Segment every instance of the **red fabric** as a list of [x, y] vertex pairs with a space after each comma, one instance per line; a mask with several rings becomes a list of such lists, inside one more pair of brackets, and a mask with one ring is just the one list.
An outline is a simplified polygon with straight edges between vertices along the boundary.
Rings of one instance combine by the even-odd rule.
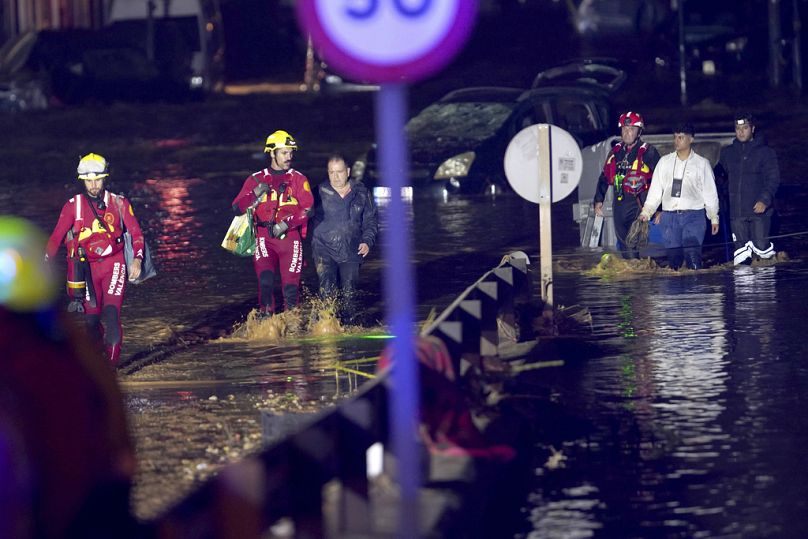
[[[91, 353], [91, 348], [65, 324], [58, 324], [67, 340], [54, 340], [37, 329], [37, 317], [12, 313], [0, 308], [0, 389], [4, 417], [10, 421], [8, 425], [18, 433], [25, 450], [23, 459], [10, 463], [18, 470], [28, 468], [26, 478], [30, 483], [16, 493], [33, 517], [34, 532], [31, 537], [67, 537], [66, 530], [89, 499], [92, 490], [100, 484], [121, 479], [129, 482], [134, 469], [134, 455], [129, 441], [123, 404], [114, 375], [102, 359]], [[96, 498], [93, 503], [104, 502]]]
[[[265, 183], [270, 187], [270, 191], [261, 197], [262, 201], [255, 207], [254, 218], [255, 222], [278, 222], [278, 208], [289, 205], [297, 206], [296, 211], [286, 214], [284, 218], [291, 229], [299, 227], [303, 238], [307, 236], [308, 210], [313, 206], [314, 200], [307, 177], [292, 168], [283, 174], [273, 174], [267, 168], [253, 174], [245, 180], [240, 192], [231, 204], [241, 212], [245, 212], [256, 200], [253, 190], [260, 183]], [[285, 188], [281, 193], [280, 186], [285, 183]]]
[[[637, 152], [637, 154], [626, 176], [636, 178], [635, 183], [640, 186], [634, 190], [629, 182], [624, 182], [621, 189], [628, 194], [635, 194], [639, 191], [648, 191], [653, 173], [648, 166], [649, 170], [645, 171], [643, 169], [644, 162], [643, 157], [648, 148], [648, 143], [642, 143]], [[623, 147], [622, 141], [613, 147], [608, 156], [604, 164], [603, 173], [608, 185], [614, 185], [614, 182], [617, 169], [617, 163], [616, 156]]]
[[[474, 424], [465, 396], [458, 385], [456, 373], [452, 358], [444, 342], [438, 338], [433, 336], [417, 337], [415, 351], [419, 362], [420, 400], [421, 438], [431, 453], [447, 456], [467, 456], [499, 460], [509, 460], [515, 457], [515, 450], [507, 445], [490, 443]], [[379, 370], [391, 367], [396, 360], [392, 357], [392, 348], [388, 347], [383, 352], [379, 361]]]
[[[136, 257], [143, 259], [144, 241], [142, 232], [131, 205], [125, 197], [105, 191], [104, 196], [106, 207], [103, 211], [98, 208], [98, 203], [92, 200], [85, 194], [70, 199], [63, 207], [56, 225], [48, 241], [46, 249], [47, 257], [52, 258], [57, 253], [68, 232], [73, 229], [75, 239], [71, 242], [66, 242], [68, 256], [72, 256], [80, 232], [84, 227], [96, 231], [80, 242], [90, 260], [96, 260], [108, 255], [102, 254], [110, 248], [112, 254], [122, 251], [124, 247], [123, 242], [117, 240], [123, 233], [124, 227], [132, 235], [134, 252]], [[93, 209], [104, 222], [106, 227], [93, 224], [96, 219]], [[76, 219], [76, 206], [77, 198], [81, 204], [80, 219]]]
[[[271, 238], [268, 229], [264, 227], [256, 227], [256, 247], [253, 259], [255, 272], [258, 278], [263, 271], [269, 270], [280, 276], [282, 288], [290, 284], [299, 287], [303, 265], [303, 244], [298, 230], [292, 229], [283, 239]], [[271, 312], [275, 312], [274, 293], [269, 303]], [[259, 285], [259, 306], [263, 304]]]

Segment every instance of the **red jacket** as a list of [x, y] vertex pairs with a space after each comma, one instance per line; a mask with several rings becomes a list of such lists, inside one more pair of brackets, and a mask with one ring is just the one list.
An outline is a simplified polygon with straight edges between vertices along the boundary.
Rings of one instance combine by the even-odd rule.
[[[103, 198], [105, 209], [100, 211], [98, 201], [93, 200], [85, 194], [77, 195], [69, 200], [62, 208], [59, 219], [47, 244], [46, 253], [49, 258], [55, 256], [61, 243], [64, 242], [68, 250], [68, 256], [73, 257], [78, 246], [83, 247], [89, 260], [94, 261], [119, 252], [124, 249], [123, 235], [124, 229], [131, 234], [134, 253], [135, 257], [143, 259], [144, 241], [142, 232], [131, 205], [125, 197], [105, 191]], [[107, 227], [102, 226], [94, 214], [93, 209], [104, 222]], [[72, 231], [72, 238], [64, 239]]]
[[263, 195], [255, 206], [254, 217], [255, 222], [264, 226], [276, 223], [281, 220], [286, 221], [290, 229], [301, 227], [301, 236], [305, 238], [307, 231], [308, 213], [314, 202], [313, 196], [307, 177], [292, 168], [283, 174], [275, 174], [266, 168], [253, 174], [246, 179], [238, 195], [232, 203], [234, 210], [242, 213], [255, 204], [256, 200], [253, 190], [260, 183], [266, 183], [270, 188], [269, 192]]

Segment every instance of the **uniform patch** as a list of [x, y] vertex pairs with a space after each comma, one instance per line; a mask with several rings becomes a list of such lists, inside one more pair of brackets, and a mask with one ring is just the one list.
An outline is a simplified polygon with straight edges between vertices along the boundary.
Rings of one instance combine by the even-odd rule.
[[303, 187], [306, 192], [311, 192], [310, 186], [308, 181], [304, 181]]

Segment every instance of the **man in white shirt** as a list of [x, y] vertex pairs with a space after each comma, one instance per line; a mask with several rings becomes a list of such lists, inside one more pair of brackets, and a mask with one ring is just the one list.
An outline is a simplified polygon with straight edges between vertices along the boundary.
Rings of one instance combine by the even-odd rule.
[[678, 269], [684, 263], [691, 269], [702, 269], [701, 251], [706, 229], [705, 213], [711, 224], [711, 234], [717, 234], [719, 227], [719, 202], [712, 168], [708, 159], [696, 154], [691, 147], [696, 133], [692, 124], [684, 123], [674, 129], [674, 151], [662, 157], [655, 168], [647, 198], [639, 218], [647, 222], [661, 203], [663, 211], [661, 221], [663, 236], [671, 269]]

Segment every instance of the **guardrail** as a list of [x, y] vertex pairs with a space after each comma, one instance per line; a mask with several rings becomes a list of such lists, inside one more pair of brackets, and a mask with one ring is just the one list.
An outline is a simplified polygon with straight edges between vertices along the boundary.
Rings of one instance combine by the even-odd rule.
[[[395, 505], [395, 496], [374, 500], [370, 493], [368, 454], [382, 454], [377, 444], [387, 445], [390, 432], [388, 377], [383, 375], [362, 386], [356, 395], [336, 408], [309, 418], [297, 417], [286, 426], [294, 432], [257, 454], [224, 468], [178, 504], [152, 522], [157, 537], [164, 539], [213, 539], [262, 537], [271, 526], [283, 518], [291, 519], [295, 538], [313, 538], [375, 535], [395, 531], [395, 518], [387, 519], [388, 531], [379, 504]], [[462, 373], [479, 358], [496, 355], [501, 336], [511, 340], [518, 332], [513, 308], [516, 297], [530, 291], [526, 255], [514, 252], [464, 291], [422, 334], [437, 337], [445, 343], [457, 373]], [[279, 420], [264, 412], [262, 419], [266, 429], [278, 429]], [[390, 455], [384, 454], [384, 470], [390, 472], [395, 463]], [[432, 467], [424, 470], [427, 480], [435, 478], [441, 472]], [[376, 460], [369, 465], [375, 469], [382, 465]], [[420, 358], [424, 377], [424, 358]]]

